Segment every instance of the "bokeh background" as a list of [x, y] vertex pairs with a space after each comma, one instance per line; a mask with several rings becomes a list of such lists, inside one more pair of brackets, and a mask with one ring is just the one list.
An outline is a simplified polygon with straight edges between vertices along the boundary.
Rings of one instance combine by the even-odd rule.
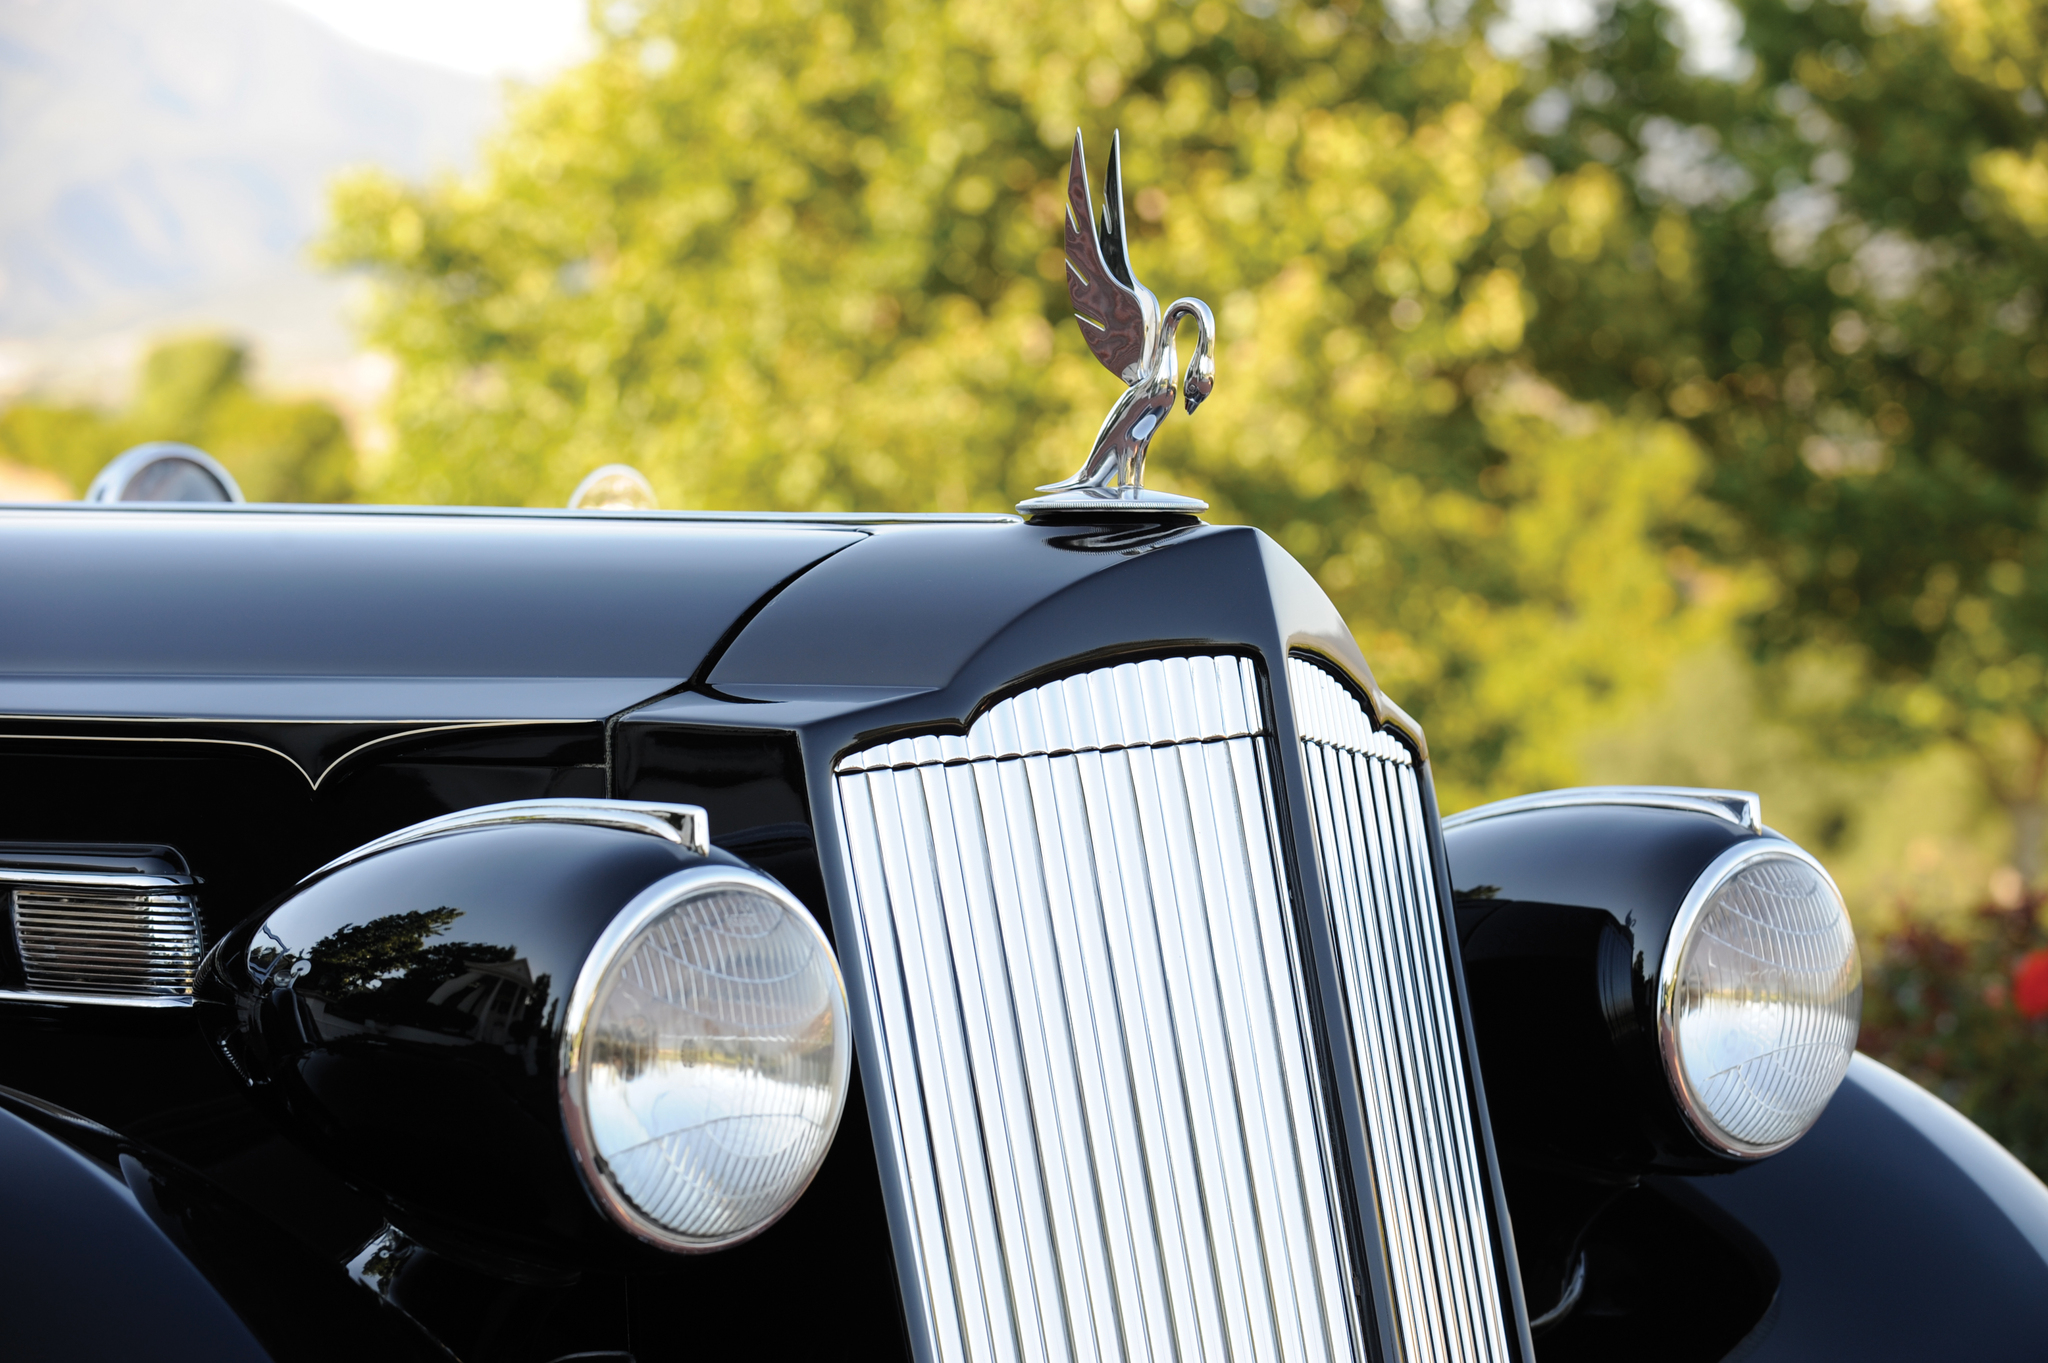
[[2036, 0], [1551, 0], [1547, 5], [1365, 0], [627, 0], [592, 5], [212, 0], [14, 0], [0, 26], [0, 497], [75, 497], [105, 460], [139, 439], [191, 439], [225, 461], [255, 500], [557, 505], [598, 464], [635, 463], [670, 507], [998, 511], [1077, 465], [1115, 391], [1069, 321], [1059, 241], [1067, 146], [1082, 128], [1098, 182], [1112, 129], [1123, 131], [1136, 269], [1159, 294], [1205, 296], [1220, 317], [1217, 394], [1155, 442], [1152, 480], [1273, 533], [1342, 605], [1383, 685], [1427, 726], [1446, 809], [1558, 784], [1675, 783], [1758, 789], [1769, 821], [1822, 856], [1842, 883], [1867, 951], [1866, 1048], [1920, 1078], [2048, 1172], [2048, 941], [2042, 927], [2048, 772], [2048, 6]]

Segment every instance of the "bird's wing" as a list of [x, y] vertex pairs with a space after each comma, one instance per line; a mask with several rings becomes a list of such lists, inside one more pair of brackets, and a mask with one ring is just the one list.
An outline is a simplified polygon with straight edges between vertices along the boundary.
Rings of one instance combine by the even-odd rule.
[[1065, 243], [1070, 297], [1084, 337], [1100, 363], [1129, 384], [1141, 377], [1149, 339], [1143, 291], [1130, 268], [1125, 247], [1119, 148], [1113, 141], [1102, 221], [1099, 230], [1092, 218], [1082, 136], [1077, 129], [1070, 166]]

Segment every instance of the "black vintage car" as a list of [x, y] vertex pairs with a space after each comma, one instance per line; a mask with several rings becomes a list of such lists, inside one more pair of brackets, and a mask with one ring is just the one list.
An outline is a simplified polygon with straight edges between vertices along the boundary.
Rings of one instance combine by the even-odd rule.
[[2048, 1189], [1950, 1107], [1854, 1051], [1861, 989], [1855, 944], [1833, 881], [1741, 792], [1626, 787], [1548, 792], [1439, 819], [1423, 730], [1384, 695], [1330, 600], [1271, 539], [1141, 486], [1144, 445], [1175, 396], [1174, 321], [1204, 332], [1182, 388], [1191, 409], [1213, 382], [1205, 308], [1152, 300], [1121, 261], [1117, 197], [1094, 225], [1077, 148], [1069, 249], [1084, 334], [1128, 386], [1081, 474], [1011, 516], [891, 517], [245, 506], [203, 455], [161, 447], [116, 464], [87, 504], [0, 512], [0, 1352], [9, 1359], [638, 1359], [753, 1358], [1395, 1360], [2034, 1359], [2048, 1352]]

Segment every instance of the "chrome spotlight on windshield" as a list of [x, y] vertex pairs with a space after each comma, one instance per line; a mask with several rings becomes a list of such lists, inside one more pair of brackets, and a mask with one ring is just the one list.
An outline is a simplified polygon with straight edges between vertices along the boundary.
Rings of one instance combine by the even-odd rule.
[[523, 801], [468, 810], [398, 831], [323, 867], [266, 915], [235, 930], [211, 956], [203, 989], [222, 1048], [255, 1091], [347, 1178], [386, 1196], [391, 1223], [428, 1244], [481, 1246], [492, 1255], [571, 1268], [649, 1253], [715, 1251], [759, 1234], [796, 1203], [829, 1152], [849, 1088], [851, 1043], [844, 990], [830, 944], [808, 909], [772, 878], [709, 846], [704, 811], [690, 806], [587, 799]]
[[572, 493], [567, 504], [570, 509], [589, 510], [655, 510], [660, 506], [651, 483], [639, 470], [627, 464], [608, 464], [597, 469], [583, 479]]
[[124, 502], [239, 503], [246, 500], [234, 477], [218, 462], [195, 446], [173, 442], [152, 442], [132, 447], [108, 463], [93, 480], [83, 500], [89, 503]]

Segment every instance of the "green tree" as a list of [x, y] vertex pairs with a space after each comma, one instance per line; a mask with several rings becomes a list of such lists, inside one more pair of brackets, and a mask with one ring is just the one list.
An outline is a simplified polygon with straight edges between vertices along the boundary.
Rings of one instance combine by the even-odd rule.
[[1153, 479], [1270, 529], [1333, 590], [1388, 688], [1430, 725], [1447, 804], [1573, 777], [1572, 733], [1588, 713], [1656, 684], [1715, 585], [1676, 544], [1696, 508], [1699, 453], [1675, 424], [1571, 402], [1529, 362], [1523, 252], [1563, 232], [1594, 263], [1620, 244], [1622, 189], [1604, 164], [1543, 177], [1503, 126], [1519, 120], [1527, 73], [1466, 31], [1400, 41], [1370, 5], [1288, 5], [1260, 18], [1235, 5], [961, 0], [764, 0], [722, 7], [658, 1], [602, 8], [598, 55], [522, 103], [474, 179], [414, 187], [371, 173], [339, 187], [325, 256], [379, 281], [370, 339], [398, 357], [397, 453], [375, 497], [555, 504], [596, 464], [625, 458], [646, 470], [668, 506], [997, 510], [1077, 466], [1116, 390], [1072, 329], [1060, 250], [1066, 150], [1077, 123], [1087, 130], [1097, 181], [1112, 127], [1123, 129], [1138, 272], [1166, 293], [1204, 293], [1220, 311], [1219, 389], [1194, 422], [1176, 416], [1154, 446]]
[[75, 495], [81, 495], [99, 469], [125, 446], [106, 414], [93, 408], [42, 402], [31, 399], [16, 402], [0, 412], [0, 459], [55, 475]]
[[1827, 717], [1837, 751], [1884, 754], [1943, 739], [1963, 745], [2011, 822], [2014, 864], [2037, 881], [2048, 805], [2048, 507], [2048, 343], [2040, 324], [2048, 264], [2048, 150], [2042, 48], [2048, 10], [2002, 0], [1942, 0], [1924, 22], [1857, 0], [1803, 4], [1743, 0], [1750, 69], [1739, 81], [1688, 74], [1658, 5], [1627, 0], [1586, 37], [1550, 46], [1546, 90], [1530, 102], [1525, 144], [1561, 177], [1611, 165], [1630, 251], [1591, 265], [1554, 233], [1530, 251], [1529, 279], [1552, 300], [1529, 329], [1534, 362], [1579, 397], [1683, 421], [1712, 456], [1711, 496], [1728, 512], [1720, 552], [1768, 565], [1778, 590], [1748, 623], [1759, 656], [1786, 667], [1828, 651], [1857, 670]]
[[202, 335], [162, 342], [144, 357], [131, 406], [119, 412], [34, 401], [19, 402], [0, 413], [0, 458], [55, 473], [82, 494], [100, 468], [126, 448], [150, 440], [180, 441], [200, 446], [227, 466], [251, 502], [341, 502], [352, 498], [355, 454], [339, 415], [324, 401], [271, 398], [258, 393], [249, 384], [247, 349], [224, 338]]

